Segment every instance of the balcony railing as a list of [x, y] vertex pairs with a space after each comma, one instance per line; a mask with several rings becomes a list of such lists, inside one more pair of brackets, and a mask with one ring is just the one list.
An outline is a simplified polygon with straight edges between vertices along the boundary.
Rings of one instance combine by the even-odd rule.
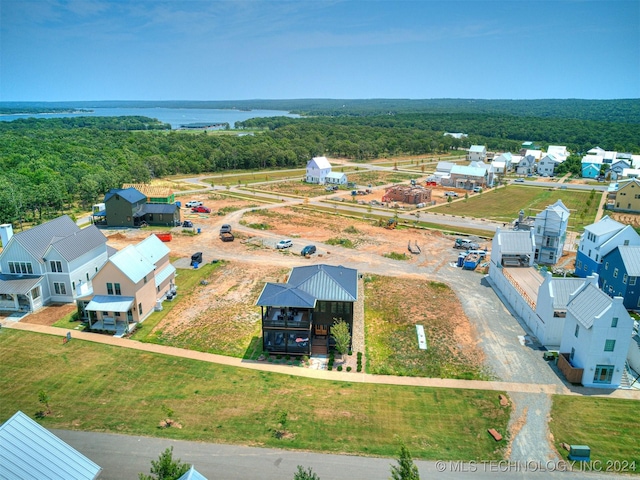
[[289, 312], [278, 309], [269, 309], [263, 318], [263, 328], [279, 328], [292, 329], [309, 330], [311, 326], [311, 314], [307, 311], [303, 311]]

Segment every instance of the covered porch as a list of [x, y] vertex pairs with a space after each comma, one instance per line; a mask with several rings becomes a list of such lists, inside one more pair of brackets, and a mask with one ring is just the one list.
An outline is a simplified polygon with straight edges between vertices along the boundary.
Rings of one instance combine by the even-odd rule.
[[135, 322], [132, 309], [135, 299], [134, 297], [107, 295], [98, 295], [93, 297], [85, 306], [83, 301], [82, 309], [85, 313], [80, 317], [88, 323], [89, 330], [105, 332], [114, 332], [114, 336], [120, 337], [128, 333]]
[[43, 306], [41, 283], [43, 276], [25, 275], [20, 276], [0, 274], [0, 311], [13, 312], [31, 312], [37, 310]]

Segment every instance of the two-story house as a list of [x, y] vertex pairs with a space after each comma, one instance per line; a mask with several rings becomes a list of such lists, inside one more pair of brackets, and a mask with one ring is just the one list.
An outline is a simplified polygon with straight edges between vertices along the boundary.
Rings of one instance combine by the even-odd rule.
[[125, 334], [137, 323], [141, 323], [156, 309], [161, 309], [161, 301], [167, 295], [175, 291], [174, 279], [176, 270], [169, 262], [169, 248], [155, 236], [151, 236], [136, 245], [130, 245], [112, 255], [96, 275], [93, 281], [94, 288], [93, 295], [81, 299], [77, 302], [80, 319], [87, 321], [91, 330], [115, 332], [118, 337]]
[[588, 154], [582, 158], [581, 163], [581, 170], [583, 178], [599, 178], [602, 168], [604, 164], [604, 154]]
[[622, 297], [624, 305], [627, 309], [640, 311], [640, 245], [618, 245], [603, 257], [603, 263], [600, 272], [600, 284], [603, 291], [611, 296], [615, 296]]
[[299, 355], [326, 354], [332, 345], [331, 329], [337, 319], [342, 319], [353, 333], [354, 305], [358, 298], [358, 275], [357, 270], [340, 266], [319, 265], [292, 268], [287, 283], [266, 283], [256, 304], [261, 307], [263, 342], [263, 350], [267, 352]]
[[323, 157], [314, 157], [307, 163], [306, 170], [305, 181], [308, 183], [321, 184], [325, 184], [326, 180], [326, 176], [331, 172], [331, 165], [326, 157], [322, 156]]
[[598, 288], [595, 278], [572, 294], [567, 306], [567, 311], [558, 362], [559, 369], [571, 383], [581, 383], [584, 387], [617, 388], [620, 384], [627, 359], [633, 330], [633, 321], [625, 308], [621, 297], [611, 298]]
[[570, 213], [568, 208], [563, 204], [560, 199], [552, 205], [548, 206], [541, 212], [536, 215], [534, 222], [534, 231], [536, 248], [535, 259], [537, 263], [553, 265], [562, 256]]
[[620, 245], [626, 246], [631, 245], [640, 245], [640, 235], [629, 225], [622, 224], [612, 219], [608, 216], [604, 216], [601, 220], [584, 228], [584, 232], [581, 238], [576, 256], [575, 271], [575, 275], [584, 278], [595, 273], [600, 274], [604, 256]]
[[0, 255], [0, 309], [7, 311], [17, 311], [32, 312], [50, 303], [70, 303], [90, 292], [92, 288], [92, 278], [108, 259], [107, 238], [93, 225], [81, 230], [69, 217], [65, 215], [22, 232], [11, 235]]
[[468, 151], [468, 161], [484, 161], [487, 157], [487, 151], [485, 145], [472, 145]]
[[538, 163], [537, 168], [537, 173], [542, 176], [555, 176], [555, 170], [564, 160], [551, 153], [547, 153]]
[[155, 203], [147, 203], [147, 196], [133, 187], [109, 190], [104, 198], [105, 210], [93, 215], [97, 225], [105, 225], [109, 227], [140, 227], [145, 225], [154, 225], [172, 227], [180, 224], [180, 207], [174, 203], [159, 202]]
[[619, 180], [614, 205], [611, 209], [615, 211], [619, 211], [633, 213], [640, 213], [640, 178], [632, 178], [627, 180]]

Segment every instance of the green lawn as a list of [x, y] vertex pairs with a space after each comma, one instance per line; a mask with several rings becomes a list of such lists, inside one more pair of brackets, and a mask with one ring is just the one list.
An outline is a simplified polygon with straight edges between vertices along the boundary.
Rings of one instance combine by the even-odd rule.
[[[470, 328], [459, 301], [454, 292], [446, 284], [424, 280], [367, 275], [365, 279], [365, 295], [366, 299], [365, 320], [366, 372], [375, 374], [417, 376], [442, 378], [487, 379], [488, 375], [483, 368], [482, 353], [475, 343], [465, 344], [457, 330], [465, 331]], [[423, 325], [428, 346], [427, 351], [418, 348], [415, 324]], [[402, 298], [401, 306], [397, 301]]]
[[433, 212], [488, 219], [503, 222], [509, 222], [518, 218], [518, 213], [522, 208], [527, 216], [534, 216], [559, 199], [570, 209], [569, 228], [580, 230], [585, 226], [593, 223], [602, 192], [597, 192], [592, 200], [590, 191], [564, 190], [551, 190], [547, 188], [509, 185], [511, 186], [491, 190], [478, 195], [473, 195], [466, 200], [457, 201], [450, 204], [439, 206], [429, 210]]
[[[591, 449], [591, 460], [602, 462], [603, 472], [609, 464], [613, 473], [622, 473], [620, 468], [613, 468], [625, 465], [621, 462], [635, 462], [635, 473], [640, 473], [640, 432], [638, 428], [638, 412], [639, 402], [633, 400], [562, 396], [554, 396], [551, 415], [550, 430], [553, 435], [556, 447], [566, 460], [567, 452], [560, 447], [560, 443], [579, 445], [588, 445]], [[633, 473], [629, 468], [628, 472]]]
[[[49, 394], [52, 414], [40, 421], [47, 428], [71, 429], [326, 452], [389, 456], [395, 456], [400, 442], [404, 441], [416, 458], [431, 459], [489, 460], [502, 458], [504, 442], [498, 446], [486, 431], [492, 427], [505, 434], [510, 408], [499, 406], [498, 392], [408, 387], [313, 380], [295, 376], [228, 367], [75, 340], [63, 345], [59, 337], [2, 329], [0, 333], [0, 350], [4, 353], [0, 366], [0, 423], [20, 409], [32, 417], [43, 407], [38, 403], [38, 391], [43, 390]], [[287, 413], [286, 436], [278, 440], [273, 433], [283, 412]], [[184, 428], [159, 428], [159, 422], [169, 416]]]

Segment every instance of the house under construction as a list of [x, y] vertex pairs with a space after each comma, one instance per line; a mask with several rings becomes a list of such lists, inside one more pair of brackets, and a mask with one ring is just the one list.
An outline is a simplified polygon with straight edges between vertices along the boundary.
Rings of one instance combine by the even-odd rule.
[[382, 202], [401, 202], [410, 204], [431, 203], [431, 194], [432, 190], [419, 186], [397, 185], [385, 189], [385, 193], [382, 198]]

